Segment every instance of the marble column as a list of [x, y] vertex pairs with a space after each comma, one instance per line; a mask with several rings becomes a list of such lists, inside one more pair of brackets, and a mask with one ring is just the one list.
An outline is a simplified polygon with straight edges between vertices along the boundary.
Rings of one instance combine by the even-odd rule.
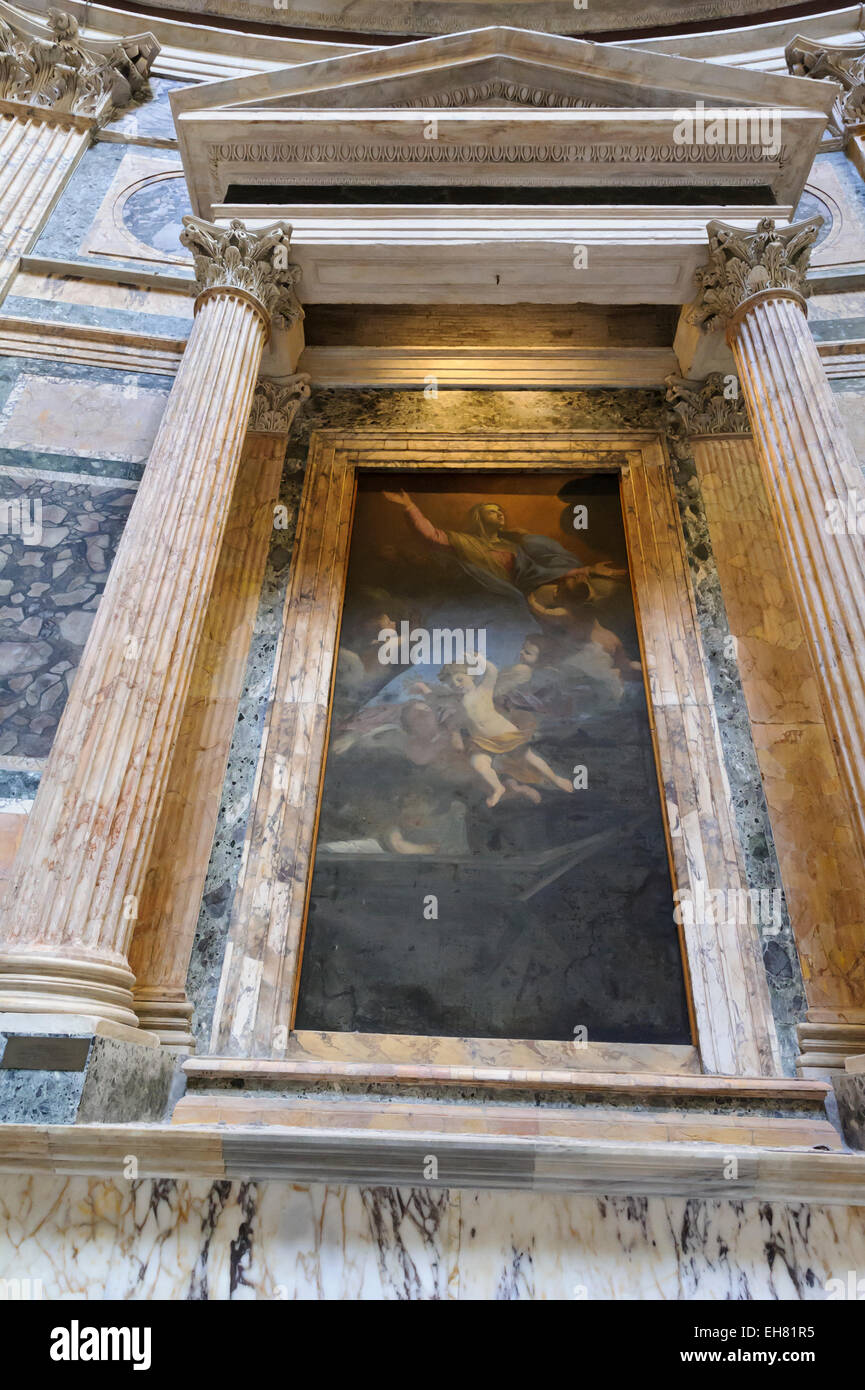
[[227, 527], [147, 873], [130, 952], [130, 966], [136, 978], [135, 1008], [141, 1027], [158, 1035], [164, 1047], [194, 1048], [186, 981], [251, 639], [275, 517], [288, 435], [299, 404], [310, 395], [309, 377], [298, 374], [285, 383], [262, 381], [256, 391]]
[[152, 35], [137, 36], [106, 46], [81, 43], [76, 19], [57, 10], [50, 11], [47, 25], [31, 20], [29, 33], [22, 26], [24, 19], [0, 3], [0, 301], [5, 297], [21, 256], [33, 245], [75, 166], [89, 144], [94, 130], [107, 121], [115, 110], [148, 95], [147, 74], [160, 47]]
[[[710, 262], [697, 276], [702, 291], [693, 315], [709, 331], [725, 325], [750, 420], [768, 502], [799, 619], [809, 649], [823, 718], [836, 762], [852, 834], [849, 852], [865, 865], [865, 540], [849, 519], [852, 504], [863, 491], [862, 470], [844, 426], [806, 320], [807, 267], [821, 221], [817, 218], [782, 228], [765, 218], [750, 234], [715, 221], [709, 224]], [[811, 1009], [801, 1031], [805, 1048], [841, 1062], [846, 1054], [862, 1051], [865, 998], [848, 1012]], [[840, 977], [851, 974], [865, 945], [861, 940], [834, 953], [830, 964]]]
[[278, 223], [255, 235], [235, 221], [226, 229], [186, 217], [182, 240], [193, 252], [199, 292], [192, 332], [101, 600], [23, 838], [0, 918], [0, 1011], [84, 1014], [136, 1027], [129, 948], [214, 581], [263, 350], [274, 312], [290, 323], [302, 314], [292, 289], [299, 271], [289, 263], [289, 228]]

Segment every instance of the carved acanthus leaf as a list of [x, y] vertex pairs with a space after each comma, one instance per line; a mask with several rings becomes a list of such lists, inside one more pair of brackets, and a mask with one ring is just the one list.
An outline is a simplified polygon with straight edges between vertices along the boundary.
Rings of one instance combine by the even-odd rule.
[[778, 228], [772, 218], [763, 218], [752, 233], [715, 220], [708, 222], [710, 261], [695, 273], [699, 291], [697, 302], [690, 315], [690, 321], [708, 332], [724, 327], [740, 306], [753, 295], [768, 289], [790, 290], [804, 297], [810, 293], [806, 278], [812, 249], [824, 220], [818, 216], [796, 224]]
[[310, 378], [308, 374], [297, 374], [283, 382], [277, 382], [266, 378], [260, 379], [256, 388], [249, 420], [249, 430], [267, 433], [288, 434], [299, 406], [311, 395]]
[[48, 109], [55, 113], [91, 117], [102, 122], [130, 103], [144, 101], [150, 94], [148, 79], [151, 65], [160, 46], [151, 34], [138, 35], [107, 45], [81, 42], [76, 18], [57, 9], [48, 9], [47, 20], [50, 38], [26, 32], [11, 20], [8, 6], [0, 4], [0, 99]]
[[667, 401], [674, 417], [673, 423], [680, 426], [687, 435], [750, 433], [750, 426], [736, 378], [719, 373], [712, 373], [703, 380], [691, 380], [672, 375], [665, 379]]
[[282, 222], [272, 224], [258, 232], [248, 231], [240, 219], [233, 219], [227, 228], [190, 216], [184, 216], [180, 240], [193, 254], [196, 280], [201, 291], [218, 288], [242, 289], [257, 299], [269, 315], [289, 326], [303, 318], [303, 311], [294, 288], [300, 276], [300, 268], [289, 261], [292, 226]]
[[865, 122], [865, 44], [851, 45], [833, 45], [798, 35], [787, 45], [785, 55], [789, 71], [794, 75], [838, 83], [844, 89], [833, 105], [831, 123], [837, 133], [843, 135], [853, 125]]

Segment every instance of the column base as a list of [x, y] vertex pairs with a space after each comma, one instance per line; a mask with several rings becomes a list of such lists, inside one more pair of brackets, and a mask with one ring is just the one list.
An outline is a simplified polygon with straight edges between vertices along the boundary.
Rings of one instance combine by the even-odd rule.
[[162, 1046], [180, 1049], [187, 1053], [195, 1050], [196, 1041], [190, 1027], [194, 1009], [184, 991], [161, 990], [153, 987], [134, 991], [134, 1004], [139, 1026], [158, 1037]]
[[800, 1023], [798, 1029], [800, 1055], [797, 1061], [797, 1073], [804, 1077], [835, 1077], [845, 1074], [846, 1059], [865, 1053], [865, 1023], [853, 1023], [840, 1020], [836, 1022], [821, 1021]]
[[143, 1123], [164, 1120], [171, 1101], [178, 1061], [160, 1047], [158, 1037], [137, 1028], [127, 1028], [90, 1015], [21, 1013], [0, 1013], [0, 1123], [15, 1124]]
[[137, 1030], [139, 1025], [134, 1008], [132, 989], [134, 978], [131, 970], [101, 961], [61, 957], [46, 954], [17, 952], [0, 954], [0, 1013], [85, 1015]]

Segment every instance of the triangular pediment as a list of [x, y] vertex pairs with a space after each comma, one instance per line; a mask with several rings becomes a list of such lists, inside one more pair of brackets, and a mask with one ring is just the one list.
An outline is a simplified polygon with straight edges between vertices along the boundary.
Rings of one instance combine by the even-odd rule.
[[[221, 206], [311, 204], [356, 203], [361, 195], [331, 191], [356, 187], [391, 188], [388, 197], [425, 202], [427, 188], [539, 187], [562, 189], [565, 203], [576, 188], [630, 187], [629, 202], [637, 205], [641, 187], [681, 187], [668, 201], [695, 201], [689, 190], [753, 188], [759, 203], [796, 205], [838, 89], [835, 84], [702, 62], [659, 53], [509, 28], [496, 27], [387, 47], [377, 47], [270, 72], [174, 91], [171, 101], [191, 199], [199, 216]], [[707, 109], [734, 108], [719, 137], [680, 129], [682, 118], [702, 105]], [[742, 201], [735, 191], [720, 201]]]
[[831, 84], [703, 62], [636, 48], [590, 42], [514, 28], [494, 27], [346, 54], [268, 73], [187, 89], [173, 95], [174, 111], [218, 110], [352, 110], [417, 107], [552, 109], [556, 108], [645, 109], [691, 106], [698, 101], [717, 106], [779, 106], [828, 112], [835, 94]]

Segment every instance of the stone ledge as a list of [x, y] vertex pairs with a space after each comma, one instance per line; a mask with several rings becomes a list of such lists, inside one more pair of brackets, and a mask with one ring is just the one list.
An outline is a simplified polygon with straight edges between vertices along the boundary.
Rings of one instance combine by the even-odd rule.
[[211, 1055], [188, 1058], [183, 1067], [191, 1085], [204, 1084], [257, 1087], [323, 1084], [364, 1087], [380, 1084], [403, 1087], [413, 1084], [446, 1087], [480, 1087], [535, 1092], [566, 1092], [574, 1095], [615, 1093], [635, 1099], [651, 1097], [753, 1100], [774, 1103], [790, 1102], [822, 1106], [831, 1089], [827, 1081], [815, 1078], [725, 1076], [706, 1073], [678, 1074], [581, 1069], [576, 1067], [537, 1067], [439, 1063], [432, 1061], [396, 1062], [392, 1060], [321, 1057], [255, 1058]]
[[[380, 1131], [305, 1129], [270, 1126], [178, 1126], [150, 1125], [0, 1126], [0, 1173], [22, 1172], [58, 1176], [248, 1180], [544, 1190], [608, 1195], [652, 1195], [738, 1201], [755, 1199], [837, 1205], [865, 1205], [865, 1154], [704, 1144], [628, 1144], [593, 1141], [556, 1142], [537, 1138], [510, 1138], [418, 1132], [403, 1135]], [[437, 1175], [428, 1178], [431, 1157], [436, 1160]], [[130, 1171], [130, 1158], [136, 1159], [134, 1176]], [[725, 1177], [734, 1168], [737, 1177]]]

